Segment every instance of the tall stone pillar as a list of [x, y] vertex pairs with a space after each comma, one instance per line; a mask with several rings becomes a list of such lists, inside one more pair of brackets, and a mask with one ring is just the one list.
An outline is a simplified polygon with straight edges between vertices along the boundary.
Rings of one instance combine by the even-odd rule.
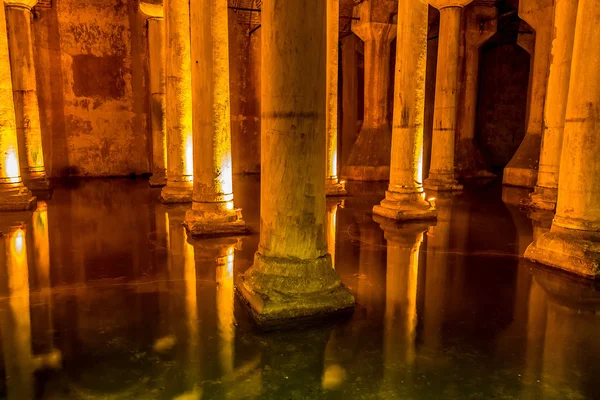
[[358, 133], [357, 123], [358, 119], [358, 58], [356, 49], [358, 38], [353, 33], [341, 39], [341, 49], [342, 55], [341, 59], [342, 81], [341, 85], [342, 89], [342, 154], [341, 160], [343, 165], [345, 165], [350, 155]]
[[436, 209], [424, 200], [422, 181], [423, 138], [425, 83], [427, 55], [428, 4], [421, 0], [401, 0], [399, 4], [398, 12], [394, 101], [391, 155], [390, 184], [384, 200], [373, 208], [373, 213], [389, 218], [401, 220], [436, 218]]
[[600, 77], [597, 70], [597, 61], [600, 57], [600, 32], [596, 24], [600, 17], [600, 2], [593, 0], [579, 0], [567, 107], [565, 119], [564, 138], [561, 158], [556, 213], [550, 231], [540, 236], [528, 248], [524, 255], [528, 259], [588, 277], [593, 278], [600, 276], [600, 177], [600, 116], [594, 111], [600, 107]]
[[531, 207], [554, 211], [558, 195], [558, 189], [559, 169], [563, 139], [567, 101], [575, 32], [578, 0], [557, 0], [555, 4], [554, 17], [554, 33], [552, 41], [549, 72], [544, 114], [543, 134], [541, 148], [540, 161], [535, 192], [531, 194], [529, 203]]
[[13, 90], [7, 33], [6, 26], [5, 7], [0, 7], [0, 115], [0, 211], [20, 211], [35, 208], [36, 204], [36, 199], [24, 185], [21, 178], [19, 158], [19, 151], [15, 113], [15, 108], [13, 100]]
[[472, 4], [465, 8], [463, 17], [464, 29], [464, 50], [462, 61], [461, 88], [459, 98], [457, 129], [457, 140], [455, 152], [456, 160], [456, 175], [461, 178], [471, 179], [476, 178], [489, 178], [495, 175], [486, 170], [485, 163], [475, 140], [475, 135], [479, 86], [479, 68], [481, 48], [497, 31], [497, 21], [498, 9], [494, 6]]
[[140, 5], [140, 11], [147, 19], [148, 51], [148, 59], [150, 98], [150, 111], [152, 138], [152, 175], [149, 182], [150, 186], [157, 187], [166, 185], [167, 178], [166, 174], [167, 152], [166, 132], [165, 109], [166, 105], [165, 100], [165, 44], [164, 11], [162, 6], [142, 2]]
[[228, 18], [227, 0], [191, 1], [192, 70], [193, 100], [194, 106], [194, 184], [192, 208], [186, 213], [185, 226], [193, 236], [206, 235], [244, 233], [247, 229], [241, 214], [241, 209], [235, 209], [233, 201], [231, 139], [230, 116]]
[[429, 175], [423, 186], [427, 189], [438, 191], [453, 191], [463, 189], [454, 178], [454, 152], [458, 99], [458, 73], [461, 12], [463, 7], [469, 4], [471, 0], [450, 1], [446, 0], [430, 0], [429, 4], [440, 10], [440, 20], [436, 83], [434, 119], [431, 159]]
[[535, 31], [535, 43], [532, 63], [528, 101], [528, 112], [526, 134], [521, 144], [513, 157], [504, 169], [503, 178], [503, 184], [522, 187], [534, 188], [537, 178], [543, 122], [544, 104], [546, 97], [546, 92], [552, 35], [553, 0], [521, 0], [519, 4], [519, 17], [529, 24]]
[[33, 37], [31, 27], [31, 10], [38, 0], [9, 0], [4, 2], [6, 6], [6, 21], [8, 32], [8, 42], [12, 72], [12, 84], [19, 151], [19, 157], [21, 173], [28, 187], [33, 190], [48, 190], [51, 186], [46, 174], [42, 146], [42, 139], [33, 52]]
[[161, 202], [166, 203], [183, 203], [192, 201], [193, 173], [192, 101], [191, 57], [190, 42], [190, 0], [164, 0], [163, 6], [165, 17], [166, 45], [166, 75], [165, 79], [167, 159], [167, 182], [161, 193]]
[[390, 163], [391, 131], [388, 121], [389, 105], [388, 94], [390, 83], [390, 70], [391, 42], [395, 38], [397, 30], [392, 18], [397, 8], [398, 1], [393, 0], [366, 0], [355, 7], [354, 16], [361, 19], [352, 23], [352, 30], [358, 37], [364, 41], [364, 115], [363, 125], [353, 146], [343, 175], [351, 180], [372, 181], [384, 181], [389, 179]]
[[261, 152], [262, 156], [261, 175], [261, 227], [259, 247], [252, 267], [241, 276], [238, 288], [258, 321], [266, 323], [276, 320], [329, 313], [354, 307], [354, 298], [332, 266], [331, 258], [326, 249], [325, 149], [326, 121], [325, 113], [326, 107], [326, 2], [319, 0], [292, 0], [280, 1], [268, 0], [263, 3], [262, 16], [262, 115]]
[[338, 129], [338, 106], [339, 46], [339, 0], [327, 0], [327, 74], [326, 78], [327, 92], [326, 97], [327, 105], [326, 119], [327, 131], [327, 144], [326, 185], [326, 192], [327, 196], [346, 195], [345, 184], [340, 182], [338, 174], [339, 162]]

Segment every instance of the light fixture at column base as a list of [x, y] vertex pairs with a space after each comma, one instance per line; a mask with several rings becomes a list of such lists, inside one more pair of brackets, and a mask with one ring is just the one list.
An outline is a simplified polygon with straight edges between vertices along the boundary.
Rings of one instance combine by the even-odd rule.
[[589, 278], [597, 279], [600, 278], [600, 233], [595, 232], [591, 233], [562, 228], [558, 228], [554, 225], [551, 230], [537, 238], [525, 251], [524, 257], [532, 261], [556, 268]]
[[299, 319], [311, 318], [343, 312], [347, 312], [353, 309], [355, 305], [354, 297], [348, 288], [342, 284], [338, 274], [332, 267], [331, 256], [328, 254], [315, 260], [302, 260], [294, 258], [282, 258], [268, 257], [256, 252], [253, 266], [240, 277], [236, 287], [239, 296], [248, 306], [255, 321], [260, 325], [278, 324]]
[[153, 174], [149, 179], [149, 183], [150, 187], [162, 187], [166, 185], [167, 183], [167, 179], [165, 175], [157, 174]]
[[0, 211], [24, 211], [35, 210], [37, 206], [37, 198], [25, 187], [20, 187], [20, 188], [4, 191], [0, 191]]
[[188, 186], [172, 186], [168, 184], [161, 189], [160, 200], [161, 202], [166, 204], [183, 203], [188, 203], [192, 202], [192, 192], [193, 190], [191, 181]]
[[241, 209], [225, 210], [211, 210], [210, 205], [205, 209], [194, 209], [199, 205], [195, 203], [192, 209], [187, 210], [184, 221], [184, 225], [190, 234], [195, 237], [202, 236], [223, 236], [245, 234], [249, 233], [246, 223], [242, 218]]
[[345, 186], [345, 182], [341, 182], [336, 179], [337, 180], [332, 180], [328, 179], [326, 182], [326, 196], [346, 196], [347, 192]]
[[431, 219], [437, 219], [437, 211], [433, 205], [422, 199], [420, 194], [407, 195], [393, 194], [388, 191], [386, 194], [386, 199], [382, 200], [380, 204], [373, 207], [373, 213], [380, 216], [394, 220], [403, 221]]

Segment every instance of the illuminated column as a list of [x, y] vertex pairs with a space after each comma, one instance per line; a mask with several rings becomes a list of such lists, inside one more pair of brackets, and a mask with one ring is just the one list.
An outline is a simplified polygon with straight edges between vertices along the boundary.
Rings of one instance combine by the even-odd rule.
[[5, 8], [0, 6], [0, 99], [4, 99], [0, 102], [0, 211], [15, 211], [33, 209], [36, 205], [36, 199], [23, 184], [20, 173], [17, 131], [13, 98], [13, 90], [11, 80], [11, 73], [6, 25]]
[[494, 5], [474, 5], [464, 8], [464, 56], [462, 68], [462, 85], [458, 109], [457, 132], [457, 140], [455, 152], [456, 160], [456, 175], [462, 178], [481, 178], [492, 177], [495, 175], [486, 170], [483, 158], [475, 141], [475, 131], [479, 85], [479, 69], [481, 46], [489, 40], [497, 31], [497, 21], [498, 9]]
[[454, 161], [456, 124], [458, 100], [458, 75], [459, 49], [461, 22], [461, 10], [473, 0], [430, 0], [429, 4], [440, 10], [440, 20], [436, 83], [433, 135], [432, 142], [431, 162], [429, 175], [423, 186], [427, 189], [438, 191], [448, 191], [461, 190], [462, 186], [454, 179]]
[[339, 0], [327, 0], [327, 74], [326, 78], [327, 90], [327, 111], [326, 115], [327, 139], [326, 192], [327, 196], [346, 195], [345, 184], [339, 181], [338, 172], [338, 84], [339, 64], [338, 66], [339, 48]]
[[390, 84], [390, 69], [391, 43], [397, 32], [396, 26], [392, 21], [392, 17], [396, 10], [397, 3], [383, 0], [367, 0], [354, 7], [354, 15], [361, 20], [352, 22], [352, 30], [358, 37], [364, 41], [364, 115], [363, 125], [353, 146], [343, 175], [352, 180], [373, 181], [385, 181], [389, 179], [390, 165], [391, 130], [387, 118], [389, 110], [388, 92]]
[[530, 245], [525, 253], [525, 258], [591, 278], [600, 276], [600, 186], [600, 160], [597, 156], [600, 152], [600, 119], [594, 110], [600, 107], [600, 77], [597, 70], [597, 61], [600, 56], [600, 32], [595, 24], [600, 18], [600, 2], [593, 0], [579, 0], [574, 47], [565, 122], [564, 137], [559, 176], [557, 209], [550, 231], [540, 236]]
[[192, 103], [191, 55], [190, 44], [190, 5], [189, 0], [164, 0], [163, 7], [165, 14], [166, 48], [166, 75], [165, 79], [166, 113], [167, 165], [167, 182], [161, 193], [161, 202], [166, 203], [183, 203], [192, 201], [193, 173]]
[[166, 171], [167, 152], [166, 141], [165, 106], [165, 52], [164, 11], [162, 5], [157, 5], [141, 2], [140, 5], [140, 11], [147, 19], [148, 51], [149, 84], [150, 90], [150, 112], [152, 135], [152, 175], [149, 182], [152, 187], [164, 186], [167, 182]]
[[283, 2], [270, 1], [263, 3], [262, 16], [262, 106], [261, 224], [260, 241], [253, 265], [240, 279], [239, 290], [259, 322], [333, 312], [354, 307], [354, 298], [332, 266], [331, 258], [326, 249], [325, 146], [326, 54], [326, 2], [319, 0], [287, 0]]
[[530, 85], [528, 99], [528, 114], [526, 134], [521, 144], [513, 157], [504, 169], [503, 178], [503, 184], [515, 186], [532, 188], [536, 185], [542, 136], [544, 105], [546, 97], [546, 92], [552, 35], [553, 0], [520, 0], [519, 5], [519, 17], [529, 24], [535, 31], [535, 41], [532, 66], [530, 72]]
[[535, 191], [530, 196], [531, 201], [529, 205], [536, 208], [551, 210], [555, 210], [558, 193], [559, 168], [565, 123], [565, 118], [574, 41], [578, 0], [559, 0], [555, 3], [554, 20], [554, 32], [551, 53], [551, 62], [549, 72], [544, 113], [544, 120], [539, 169]]
[[6, 21], [8, 32], [14, 103], [16, 118], [21, 173], [29, 188], [33, 190], [50, 190], [50, 183], [46, 175], [42, 147], [42, 139], [33, 52], [33, 38], [31, 28], [31, 8], [36, 4], [38, 0], [6, 0]]
[[326, 226], [327, 248], [329, 255], [330, 253], [333, 268], [335, 268], [335, 252], [337, 233], [337, 213], [339, 208], [343, 208], [344, 204], [343, 200], [338, 200], [334, 198], [328, 198], [326, 202], [327, 209], [326, 214], [327, 222]]
[[235, 209], [233, 201], [230, 111], [228, 26], [227, 0], [207, 0], [205, 1], [192, 1], [191, 17], [192, 56], [193, 60], [192, 75], [194, 111], [194, 187], [192, 208], [186, 213], [185, 224], [191, 235], [208, 235], [245, 233], [247, 229], [241, 214], [241, 209]]
[[373, 208], [373, 213], [389, 218], [402, 220], [436, 218], [436, 209], [424, 200], [422, 181], [423, 135], [425, 84], [427, 57], [428, 4], [420, 0], [404, 0], [399, 2], [396, 53], [395, 87], [391, 155], [390, 184], [384, 200]]
[[235, 358], [235, 329], [234, 302], [235, 298], [233, 273], [234, 275], [234, 254], [235, 244], [220, 245], [222, 253], [217, 256], [217, 299], [217, 318], [220, 343], [219, 354], [219, 358], [221, 366], [221, 371], [225, 376], [234, 372]]

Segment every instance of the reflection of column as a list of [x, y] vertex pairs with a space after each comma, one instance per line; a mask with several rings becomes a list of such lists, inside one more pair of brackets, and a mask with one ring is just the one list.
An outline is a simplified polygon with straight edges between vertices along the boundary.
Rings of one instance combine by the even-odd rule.
[[151, 186], [164, 186], [166, 183], [166, 164], [167, 158], [165, 112], [165, 54], [164, 45], [165, 41], [164, 18], [163, 6], [140, 2], [140, 12], [147, 17], [148, 52], [149, 86], [151, 98], [150, 99], [150, 113], [152, 137], [152, 175], [149, 182]]
[[[527, 311], [526, 334], [526, 342], [524, 370], [522, 376], [523, 381], [527, 386], [535, 388], [535, 383], [541, 378], [541, 368], [543, 360], [543, 352], [546, 327], [547, 313], [547, 304], [546, 295], [535, 279], [531, 279]], [[529, 393], [526, 392], [521, 395], [523, 399], [537, 399], [541, 397], [539, 392]], [[528, 275], [531, 272], [527, 271]], [[520, 304], [516, 301], [515, 304]]]
[[528, 102], [528, 119], [525, 137], [513, 157], [504, 169], [503, 184], [516, 186], [533, 188], [536, 184], [543, 122], [544, 102], [545, 102], [552, 31], [552, 20], [554, 8], [552, 0], [520, 0], [519, 5], [519, 17], [528, 23], [535, 31], [535, 44], [532, 64]]
[[193, 60], [192, 75], [194, 111], [194, 184], [192, 208], [186, 213], [185, 224], [189, 232], [195, 236], [205, 235], [245, 233], [247, 229], [241, 214], [241, 209], [235, 209], [233, 201], [230, 107], [228, 27], [227, 0], [191, 1], [191, 18], [192, 56]]
[[218, 326], [220, 342], [219, 356], [222, 373], [226, 375], [232, 373], [234, 369], [235, 353], [234, 354], [235, 334], [234, 297], [233, 273], [234, 263], [234, 245], [226, 248], [226, 252], [224, 256], [218, 258], [217, 277], [217, 300]]
[[456, 174], [462, 178], [494, 177], [494, 175], [487, 171], [481, 154], [475, 140], [475, 131], [479, 82], [479, 69], [481, 46], [486, 42], [496, 33], [498, 9], [493, 5], [479, 5], [473, 4], [464, 9], [464, 56], [462, 68], [462, 85], [458, 111], [457, 126], [457, 140], [455, 152], [456, 158]]
[[600, 2], [592, 0], [580, 0], [578, 9], [574, 48], [561, 161], [557, 209], [551, 230], [540, 237], [526, 250], [525, 257], [529, 259], [592, 278], [600, 275], [600, 201], [600, 186], [597, 181], [600, 174], [600, 163], [597, 156], [600, 151], [600, 120], [593, 111], [600, 106], [600, 77], [597, 72], [596, 60], [600, 57], [600, 32], [595, 25], [600, 17]]
[[189, 0], [165, 0], [163, 5], [165, 13], [166, 51], [166, 75], [165, 79], [167, 154], [167, 182], [161, 193], [161, 201], [165, 203], [175, 203], [188, 202], [192, 201], [193, 163], [192, 110], [192, 95], [190, 37], [190, 21]]
[[391, 129], [388, 122], [389, 101], [391, 42], [395, 38], [397, 30], [391, 16], [396, 10], [397, 2], [391, 2], [380, 0], [366, 0], [355, 7], [354, 16], [361, 19], [352, 23], [352, 31], [364, 41], [364, 121], [360, 132], [352, 148], [347, 164], [344, 175], [352, 180], [375, 181], [384, 181], [389, 179], [391, 134]]
[[335, 251], [337, 239], [337, 213], [339, 208], [343, 206], [344, 202], [333, 198], [335, 199], [327, 199], [327, 222], [326, 227], [327, 247], [328, 251], [331, 256], [332, 264], [333, 268], [335, 268]]
[[555, 210], [558, 193], [558, 187], [559, 169], [563, 139], [568, 92], [576, 22], [578, 0], [560, 0], [555, 3], [554, 19], [553, 26], [554, 31], [550, 58], [551, 62], [549, 72], [544, 114], [543, 134], [537, 182], [534, 193], [530, 196], [532, 207], [549, 210]]
[[427, 53], [428, 4], [420, 0], [412, 0], [399, 2], [397, 33], [395, 82], [394, 97], [390, 176], [389, 188], [380, 204], [373, 207], [373, 212], [384, 217], [400, 220], [409, 220], [435, 218], [436, 214], [435, 208], [423, 199], [422, 172], [424, 108]]
[[13, 210], [24, 210], [35, 208], [36, 200], [31, 193], [23, 184], [20, 172], [19, 155], [14, 103], [13, 98], [13, 89], [11, 81], [11, 74], [6, 24], [5, 7], [0, 7], [0, 97], [1, 101], [0, 106], [0, 211]]
[[[262, 72], [267, 79], [262, 80], [262, 135], [261, 230], [259, 247], [252, 266], [241, 278], [238, 288], [260, 321], [266, 321], [326, 313], [353, 307], [354, 299], [332, 266], [330, 256], [327, 252], [325, 235], [326, 213], [325, 186], [325, 88], [326, 2], [319, 0], [287, 0], [283, 2], [264, 2], [262, 12]], [[307, 69], [306, 65], [316, 66]]]
[[430, 4], [440, 10], [440, 23], [437, 66], [434, 120], [431, 159], [429, 175], [424, 184], [424, 188], [439, 191], [450, 191], [463, 189], [454, 178], [454, 155], [456, 123], [458, 99], [458, 71], [461, 12], [463, 7], [473, 0], [448, 1], [444, 0], [429, 0]]
[[12, 68], [12, 79], [17, 131], [19, 143], [19, 157], [22, 176], [31, 190], [47, 190], [51, 187], [46, 175], [42, 146], [42, 139], [33, 52], [33, 38], [31, 28], [31, 8], [36, 4], [38, 0], [7, 0], [5, 2], [11, 64]]
[[327, 91], [326, 101], [327, 105], [326, 119], [327, 135], [326, 193], [328, 196], [335, 195], [346, 195], [345, 184], [339, 181], [338, 173], [339, 159], [338, 154], [339, 150], [338, 141], [338, 81], [339, 67], [338, 63], [339, 51], [339, 0], [327, 0], [327, 75], [326, 79]]

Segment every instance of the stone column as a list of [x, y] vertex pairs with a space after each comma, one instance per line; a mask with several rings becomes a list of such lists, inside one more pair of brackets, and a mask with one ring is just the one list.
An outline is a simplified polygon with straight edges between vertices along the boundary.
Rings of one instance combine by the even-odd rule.
[[240, 279], [238, 288], [258, 321], [266, 323], [274, 320], [329, 313], [354, 307], [354, 298], [332, 267], [331, 258], [326, 249], [325, 153], [326, 129], [325, 113], [326, 109], [326, 2], [319, 0], [296, 0], [276, 1], [270, 0], [263, 3], [262, 16], [262, 104], [261, 145], [262, 162], [261, 169], [261, 227], [259, 247], [252, 266]]
[[497, 20], [498, 10], [495, 6], [479, 5], [474, 4], [465, 8], [463, 17], [464, 27], [464, 53], [462, 65], [462, 74], [457, 126], [457, 140], [455, 152], [456, 160], [456, 175], [462, 178], [488, 178], [496, 176], [485, 169], [485, 163], [475, 140], [475, 134], [479, 85], [479, 68], [481, 48], [497, 31]]
[[557, 207], [551, 230], [537, 238], [528, 248], [524, 255], [528, 259], [595, 279], [600, 276], [600, 177], [600, 116], [594, 111], [600, 107], [600, 79], [597, 68], [597, 61], [600, 57], [600, 32], [596, 24], [600, 17], [600, 2], [593, 0], [579, 0], [568, 98], [565, 121], [564, 138], [560, 165]]
[[166, 105], [165, 100], [165, 50], [164, 11], [162, 5], [156, 5], [142, 2], [140, 5], [140, 11], [147, 19], [148, 51], [149, 86], [150, 92], [150, 109], [152, 140], [152, 175], [149, 182], [150, 186], [157, 187], [166, 185], [166, 165], [167, 159], [165, 109]]
[[341, 48], [342, 56], [341, 62], [342, 76], [342, 147], [342, 165], [346, 164], [357, 136], [358, 131], [357, 124], [358, 118], [357, 114], [358, 106], [358, 60], [356, 48], [358, 38], [353, 33], [341, 39], [342, 44]]
[[51, 186], [46, 174], [42, 146], [42, 139], [33, 52], [33, 37], [31, 27], [31, 8], [36, 4], [37, 0], [9, 0], [4, 2], [6, 6], [6, 21], [8, 32], [8, 42], [12, 72], [12, 84], [15, 112], [21, 174], [30, 189], [35, 190], [49, 190]]
[[557, 0], [555, 4], [554, 17], [554, 33], [552, 42], [548, 82], [544, 113], [544, 120], [540, 159], [537, 181], [535, 192], [530, 195], [530, 207], [554, 211], [558, 195], [558, 189], [559, 169], [563, 139], [568, 92], [576, 22], [578, 0]]
[[422, 183], [423, 135], [426, 66], [427, 58], [428, 3], [421, 0], [404, 0], [399, 2], [397, 32], [395, 83], [393, 117], [390, 178], [390, 184], [384, 200], [373, 208], [373, 213], [389, 218], [402, 220], [436, 218], [435, 208], [425, 201]]
[[434, 119], [431, 159], [429, 175], [423, 186], [427, 189], [438, 191], [453, 191], [463, 189], [454, 178], [454, 147], [458, 99], [458, 71], [461, 12], [463, 7], [469, 4], [472, 0], [459, 0], [455, 1], [441, 0], [430, 0], [429, 4], [440, 10], [440, 20], [436, 84]]
[[352, 23], [352, 30], [358, 37], [364, 41], [364, 118], [362, 127], [353, 146], [343, 175], [351, 180], [374, 181], [385, 181], [389, 179], [390, 163], [391, 129], [388, 121], [389, 105], [388, 94], [390, 83], [390, 67], [391, 43], [398, 31], [391, 17], [396, 10], [398, 2], [387, 0], [366, 0], [355, 7], [354, 16], [361, 19]]
[[194, 130], [194, 184], [192, 208], [186, 213], [185, 226], [193, 236], [244, 233], [247, 229], [241, 214], [241, 209], [235, 209], [233, 201], [230, 110], [229, 66], [228, 13], [226, 0], [191, 1], [192, 70]]
[[166, 203], [183, 203], [192, 201], [193, 173], [192, 104], [191, 54], [190, 45], [190, 0], [165, 0], [163, 4], [165, 15], [166, 47], [166, 85], [165, 89], [166, 101], [167, 177], [167, 182], [161, 193], [161, 202]]
[[5, 7], [0, 7], [0, 100], [0, 145], [0, 211], [16, 211], [34, 209], [36, 205], [36, 199], [24, 185], [21, 178], [19, 158], [19, 151], [15, 113], [15, 108], [13, 100], [13, 90], [6, 24]]
[[515, 186], [532, 188], [536, 185], [543, 123], [544, 104], [546, 97], [546, 92], [552, 35], [553, 0], [521, 0], [519, 4], [519, 17], [529, 24], [535, 31], [535, 42], [532, 66], [530, 72], [530, 87], [526, 134], [515, 154], [504, 170], [503, 177], [503, 184]]
[[338, 84], [339, 64], [338, 60], [339, 54], [339, 0], [327, 0], [327, 70], [326, 83], [327, 87], [326, 102], [327, 111], [326, 114], [327, 140], [326, 189], [326, 194], [329, 196], [346, 195], [345, 184], [339, 181], [338, 172], [339, 161], [338, 130]]

